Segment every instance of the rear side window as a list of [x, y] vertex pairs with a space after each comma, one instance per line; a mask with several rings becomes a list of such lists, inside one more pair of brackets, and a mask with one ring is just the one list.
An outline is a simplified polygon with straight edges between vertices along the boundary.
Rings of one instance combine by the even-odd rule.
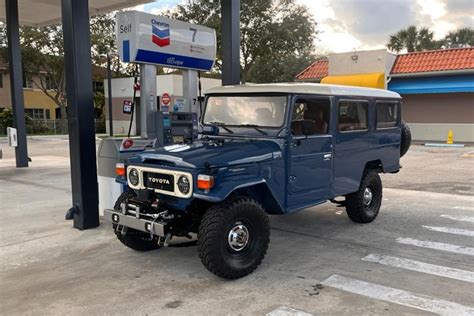
[[338, 127], [339, 131], [351, 131], [368, 130], [368, 102], [360, 101], [342, 101], [339, 103], [338, 114]]
[[393, 127], [397, 126], [398, 118], [398, 112], [399, 103], [376, 102], [376, 112], [377, 128], [386, 128]]

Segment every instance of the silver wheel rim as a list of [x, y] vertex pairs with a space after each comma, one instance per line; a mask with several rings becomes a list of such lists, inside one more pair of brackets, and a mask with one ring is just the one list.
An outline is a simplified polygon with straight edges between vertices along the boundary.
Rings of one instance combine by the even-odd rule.
[[369, 188], [365, 188], [363, 195], [363, 202], [365, 206], [369, 206], [371, 203], [373, 198], [373, 194], [371, 189]]
[[246, 226], [244, 225], [240, 222], [239, 222], [234, 225], [234, 227], [229, 231], [228, 238], [228, 243], [231, 249], [238, 252], [244, 249], [248, 243], [249, 239], [249, 232]]

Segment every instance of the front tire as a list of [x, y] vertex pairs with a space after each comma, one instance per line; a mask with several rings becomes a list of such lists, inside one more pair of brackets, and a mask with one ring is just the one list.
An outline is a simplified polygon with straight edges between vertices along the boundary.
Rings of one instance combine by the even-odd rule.
[[260, 204], [253, 200], [247, 197], [237, 197], [230, 200], [211, 207], [207, 211], [203, 217], [199, 228], [198, 237], [198, 250], [199, 256], [204, 266], [211, 272], [220, 277], [228, 279], [235, 279], [243, 277], [251, 273], [260, 265], [267, 251], [270, 237], [270, 226], [268, 217]]
[[[128, 247], [137, 251], [148, 251], [160, 248], [158, 244], [158, 237], [155, 236], [151, 237], [149, 233], [142, 232], [131, 228], [126, 228], [125, 231], [122, 231], [122, 226], [117, 228], [117, 224], [114, 224], [113, 227], [118, 240], [123, 244]], [[131, 198], [136, 197], [136, 194], [132, 191], [128, 191], [122, 193], [117, 200], [114, 206], [114, 210], [120, 211], [120, 205], [124, 202]]]
[[364, 174], [359, 190], [346, 196], [346, 211], [348, 216], [353, 222], [360, 223], [368, 223], [373, 221], [378, 216], [382, 201], [382, 183], [379, 175], [376, 171], [370, 170]]

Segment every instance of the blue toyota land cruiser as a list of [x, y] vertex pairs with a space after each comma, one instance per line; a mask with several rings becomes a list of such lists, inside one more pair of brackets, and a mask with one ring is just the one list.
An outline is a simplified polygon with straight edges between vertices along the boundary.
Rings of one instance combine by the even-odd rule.
[[146, 151], [128, 160], [118, 179], [129, 187], [119, 198], [113, 210], [106, 210], [103, 217], [112, 223], [118, 239], [128, 247], [143, 251], [166, 246], [174, 236], [193, 238], [197, 233], [197, 246], [200, 259], [208, 270], [221, 277], [231, 279], [242, 277], [252, 272], [262, 261], [268, 248], [270, 233], [268, 214], [285, 214], [308, 208], [329, 201], [345, 206], [349, 218], [356, 223], [370, 223], [378, 216], [382, 201], [382, 185], [379, 173], [397, 173], [400, 168], [400, 157], [409, 149], [411, 137], [409, 129], [401, 120], [401, 97], [396, 93], [384, 90], [331, 85], [309, 84], [269, 84], [229, 86], [211, 89], [207, 92], [201, 120], [202, 130], [198, 140], [191, 145], [176, 145]]

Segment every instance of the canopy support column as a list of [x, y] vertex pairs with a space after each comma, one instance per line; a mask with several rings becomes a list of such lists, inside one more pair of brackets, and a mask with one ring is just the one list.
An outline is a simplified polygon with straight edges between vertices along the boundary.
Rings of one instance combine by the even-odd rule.
[[66, 84], [66, 89], [68, 110], [71, 180], [73, 209], [72, 213], [74, 221], [73, 227], [81, 230], [99, 226], [98, 195], [94, 114], [92, 79], [92, 66], [91, 62], [89, 22], [89, 0], [62, 0], [62, 16], [64, 40]]
[[22, 65], [21, 58], [21, 51], [19, 37], [18, 0], [6, 0], [5, 4], [6, 12], [6, 18], [8, 45], [9, 66], [11, 90], [11, 97], [13, 112], [13, 119], [17, 133], [17, 139], [18, 145], [15, 149], [16, 161], [16, 167], [28, 167], [28, 162], [27, 143], [24, 104], [23, 87]]
[[240, 82], [240, 0], [221, 0], [221, 10], [222, 14], [221, 18], [222, 40], [222, 85], [238, 85]]

